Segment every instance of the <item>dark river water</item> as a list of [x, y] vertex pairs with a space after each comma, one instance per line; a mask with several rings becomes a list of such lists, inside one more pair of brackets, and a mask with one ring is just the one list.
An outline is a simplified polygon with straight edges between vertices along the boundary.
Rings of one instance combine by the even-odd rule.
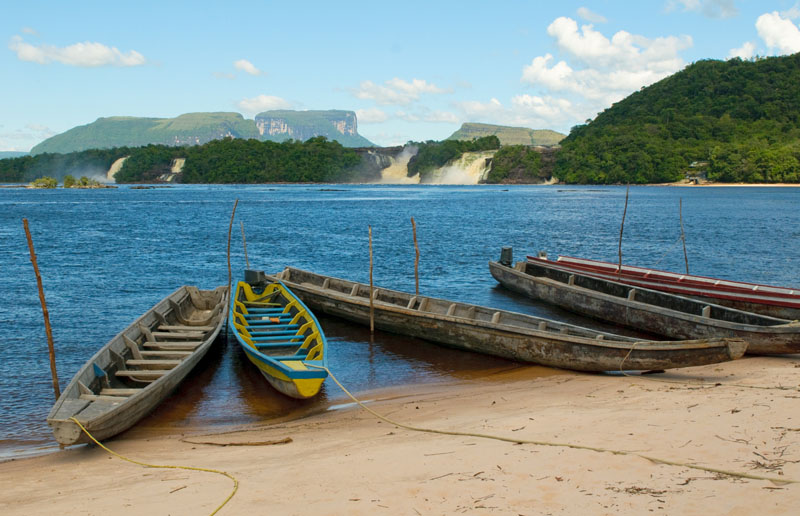
[[[368, 226], [372, 226], [376, 285], [406, 291], [414, 290], [414, 253], [410, 217], [415, 217], [420, 249], [420, 291], [428, 295], [591, 324], [555, 309], [520, 298], [498, 287], [488, 272], [487, 261], [498, 258], [501, 246], [513, 246], [516, 260], [538, 251], [616, 261], [625, 187], [499, 186], [372, 186], [334, 185], [223, 186], [213, 185], [149, 189], [55, 190], [0, 188], [0, 459], [56, 448], [44, 419], [54, 401], [42, 315], [21, 219], [29, 219], [53, 328], [61, 387], [100, 346], [180, 284], [210, 288], [227, 283], [226, 244], [233, 201], [239, 200], [231, 247], [234, 282], [245, 266], [240, 223], [244, 223], [250, 267], [275, 272], [289, 265], [348, 279], [369, 281]], [[800, 188], [713, 188], [633, 187], [630, 191], [622, 248], [623, 262], [680, 271], [684, 269], [678, 207], [681, 198], [691, 273], [786, 286], [800, 286]], [[222, 339], [179, 390], [130, 432], [142, 433], [258, 422], [315, 412], [348, 401], [330, 380], [316, 399], [302, 402], [285, 398], [271, 388], [233, 342]], [[329, 365], [340, 380], [355, 393], [406, 385], [477, 378], [519, 366], [500, 359], [437, 347], [423, 341], [377, 332], [371, 342], [368, 330], [332, 319], [320, 319], [329, 341]]]

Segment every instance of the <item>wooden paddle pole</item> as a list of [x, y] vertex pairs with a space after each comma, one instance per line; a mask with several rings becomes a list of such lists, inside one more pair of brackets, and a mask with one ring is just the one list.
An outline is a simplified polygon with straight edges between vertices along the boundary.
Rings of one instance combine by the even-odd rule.
[[23, 217], [23, 224], [27, 239], [30, 254], [30, 258], [33, 266], [37, 282], [40, 302], [42, 309], [46, 334], [48, 342], [50, 366], [54, 391], [56, 401], [60, 396], [60, 390], [56, 366], [53, 336], [49, 318], [49, 314], [46, 303], [41, 276], [38, 266], [31, 234], [29, 229], [28, 220]]
[[621, 248], [623, 232], [628, 202], [629, 192], [629, 184], [626, 189], [626, 193], [624, 209], [621, 224], [619, 240], [618, 255], [618, 280], [621, 276], [622, 256], [622, 250]]
[[372, 230], [370, 225], [369, 228], [369, 283], [370, 287], [369, 291], [370, 303], [370, 330], [371, 334], [374, 333], [374, 319], [373, 280], [373, 259], [372, 236]]
[[244, 252], [246, 263], [247, 269], [250, 269], [249, 261], [248, 256], [247, 250], [245, 233], [244, 228], [243, 221], [240, 221], [241, 227], [242, 236]]
[[681, 231], [681, 238], [683, 245], [683, 249], [684, 253], [686, 274], [688, 275], [689, 273], [688, 258], [686, 246], [684, 227], [682, 219], [682, 197], [679, 200], [679, 216]]
[[411, 221], [413, 234], [413, 238], [415, 250], [415, 295], [419, 297], [419, 259], [420, 255], [418, 243], [417, 238], [415, 221], [413, 217], [411, 217]]
[[[234, 204], [230, 220], [229, 227], [227, 242], [227, 255], [228, 277], [228, 295], [231, 296], [232, 277], [231, 266], [231, 259], [230, 252], [231, 242], [232, 228], [236, 210], [238, 203], [238, 197]], [[226, 322], [226, 341], [228, 337], [228, 325]]]

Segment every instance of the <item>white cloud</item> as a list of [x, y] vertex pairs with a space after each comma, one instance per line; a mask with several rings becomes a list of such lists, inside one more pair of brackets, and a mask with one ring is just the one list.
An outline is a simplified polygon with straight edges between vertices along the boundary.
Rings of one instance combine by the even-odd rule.
[[58, 47], [44, 44], [36, 46], [25, 42], [20, 36], [13, 36], [8, 48], [15, 52], [20, 60], [42, 64], [48, 64], [52, 62], [59, 62], [66, 65], [83, 67], [116, 66], [134, 66], [143, 65], [146, 61], [143, 55], [133, 49], [125, 54], [115, 47], [111, 47], [95, 42], [76, 43], [65, 47]]
[[730, 18], [738, 15], [738, 9], [736, 8], [734, 0], [668, 0], [666, 8], [668, 12], [677, 8], [682, 7], [684, 12], [700, 12], [705, 16], [711, 18]]
[[563, 98], [534, 96], [525, 94], [512, 97], [510, 107], [506, 107], [497, 98], [491, 98], [488, 102], [472, 101], [461, 102], [457, 104], [465, 119], [468, 120], [531, 128], [552, 128], [572, 124], [578, 115], [570, 101]]
[[397, 118], [411, 122], [418, 122], [441, 123], [455, 124], [460, 122], [461, 120], [456, 114], [446, 111], [434, 111], [424, 107], [420, 107], [410, 112], [402, 110], [398, 110], [394, 114]]
[[268, 110], [281, 109], [287, 109], [292, 105], [287, 101], [279, 97], [264, 95], [263, 94], [252, 98], [246, 98], [237, 103], [237, 105], [244, 113], [253, 114]]
[[386, 81], [383, 85], [376, 84], [369, 80], [361, 82], [358, 89], [353, 93], [357, 98], [372, 100], [381, 105], [407, 105], [419, 99], [422, 94], [440, 94], [447, 93], [447, 90], [442, 89], [433, 84], [423, 80], [413, 78], [410, 82], [397, 78]]
[[366, 109], [356, 110], [357, 120], [359, 124], [366, 124], [381, 123], [386, 121], [389, 119], [389, 115], [385, 112], [380, 109], [376, 108], [372, 108], [370, 109]]
[[591, 23], [606, 23], [607, 19], [603, 16], [599, 14], [595, 13], [589, 9], [585, 7], [581, 7], [577, 9], [577, 15], [582, 19]]
[[755, 44], [751, 42], [746, 42], [740, 47], [729, 50], [728, 59], [735, 58], [737, 57], [746, 60], [751, 59], [755, 54]]
[[756, 28], [759, 35], [769, 48], [777, 48], [780, 53], [785, 54], [791, 54], [800, 51], [800, 29], [790, 20], [784, 17], [779, 12], [774, 12], [761, 15], [756, 22]]
[[249, 61], [244, 59], [241, 59], [234, 62], [234, 67], [239, 70], [243, 71], [249, 74], [254, 76], [258, 76], [264, 73], [256, 67]]
[[789, 9], [780, 13], [785, 18], [791, 19], [795, 19], [800, 18], [800, 3], [798, 3]]
[[30, 27], [24, 27], [20, 30], [25, 34], [29, 34], [30, 35], [37, 36], [38, 34], [38, 32], [34, 29]]

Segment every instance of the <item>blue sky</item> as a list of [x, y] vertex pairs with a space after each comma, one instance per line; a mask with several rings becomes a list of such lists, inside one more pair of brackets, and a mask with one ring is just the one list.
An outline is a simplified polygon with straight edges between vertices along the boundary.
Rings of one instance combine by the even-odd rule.
[[568, 132], [571, 126], [584, 122], [626, 95], [702, 59], [783, 55], [800, 52], [800, 2], [788, 1], [687, 0], [548, 2], [510, 0], [482, 1], [330, 2], [249, 2], [107, 1], [51, 2], [32, 0], [25, 2], [5, 2], [0, 19], [0, 70], [0, 150], [27, 150], [47, 137], [109, 115], [171, 117], [191, 111], [235, 111], [249, 118], [266, 109], [345, 109], [357, 111], [360, 133], [380, 146], [447, 137], [464, 122], [483, 122]]

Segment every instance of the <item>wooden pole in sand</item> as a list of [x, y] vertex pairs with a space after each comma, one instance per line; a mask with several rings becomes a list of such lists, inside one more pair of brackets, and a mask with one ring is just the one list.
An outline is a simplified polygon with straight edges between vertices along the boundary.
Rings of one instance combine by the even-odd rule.
[[250, 269], [249, 261], [248, 256], [247, 250], [245, 233], [244, 228], [243, 221], [241, 221], [240, 220], [243, 243], [244, 252], [246, 263], [247, 269]]
[[373, 285], [373, 259], [372, 236], [372, 230], [370, 225], [369, 228], [369, 281], [370, 289], [369, 287], [370, 307], [370, 330], [371, 334], [374, 333], [374, 314]]
[[413, 238], [415, 250], [415, 295], [419, 297], [419, 259], [420, 255], [417, 238], [415, 221], [413, 217], [411, 217], [411, 221], [413, 233]]
[[[228, 291], [229, 299], [230, 301], [232, 281], [231, 262], [230, 251], [231, 243], [232, 227], [235, 215], [236, 208], [238, 204], [238, 197], [234, 204], [230, 220], [229, 227], [227, 242], [227, 255], [228, 277]], [[228, 337], [228, 324], [226, 324], [226, 341]]]
[[686, 246], [684, 227], [682, 219], [682, 197], [679, 200], [679, 215], [681, 231], [681, 238], [683, 243], [683, 247], [685, 262], [686, 274], [688, 275], [689, 273], [688, 258]]
[[622, 256], [622, 252], [621, 248], [623, 232], [625, 218], [627, 209], [629, 193], [629, 184], [626, 189], [625, 205], [622, 218], [620, 231], [618, 253], [618, 280], [621, 276]]
[[49, 351], [50, 366], [54, 391], [56, 401], [60, 396], [60, 389], [58, 380], [56, 367], [54, 345], [48, 310], [46, 304], [42, 281], [38, 266], [31, 234], [29, 229], [28, 220], [23, 217], [23, 224], [26, 235], [30, 253], [30, 257], [34, 270], [37, 282], [40, 301], [42, 309]]

